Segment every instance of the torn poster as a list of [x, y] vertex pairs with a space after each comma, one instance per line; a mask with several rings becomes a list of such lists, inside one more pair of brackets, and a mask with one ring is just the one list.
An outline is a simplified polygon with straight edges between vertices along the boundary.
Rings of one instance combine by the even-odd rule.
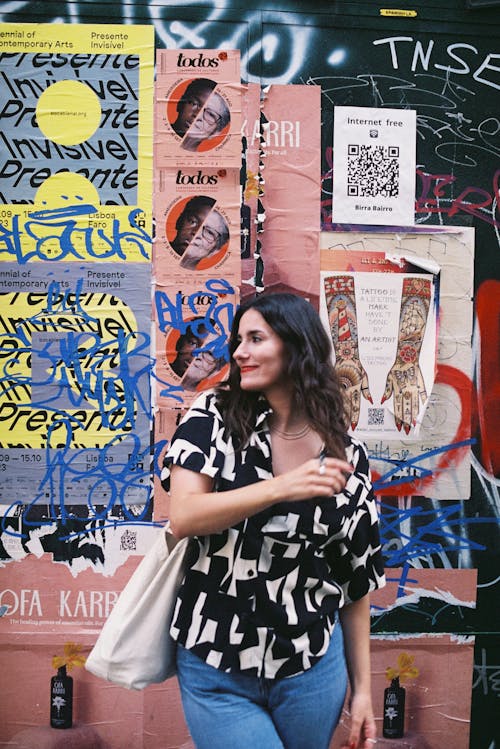
[[[439, 296], [439, 335], [437, 355], [437, 373], [431, 390], [423, 375], [427, 398], [425, 411], [417, 438], [413, 426], [408, 433], [403, 429], [385, 433], [381, 431], [365, 432], [376, 489], [382, 494], [402, 496], [423, 495], [438, 499], [468, 499], [470, 495], [471, 405], [471, 388], [472, 351], [471, 347], [474, 238], [473, 229], [449, 228], [414, 232], [343, 232], [322, 234], [321, 264], [324, 275], [332, 275], [330, 271], [342, 269], [344, 275], [353, 276], [356, 284], [357, 271], [371, 267], [384, 271], [398, 269], [397, 258], [406, 259], [414, 263], [417, 255], [420, 270], [440, 267]], [[362, 394], [360, 384], [360, 417], [368, 421], [368, 408], [388, 408], [394, 398], [394, 391], [382, 404], [388, 382], [394, 383], [394, 377], [389, 377], [393, 364], [387, 359], [371, 396], [373, 404]], [[372, 323], [365, 322], [363, 328], [359, 327], [359, 335], [389, 337], [394, 334], [374, 333]], [[422, 328], [422, 319], [407, 307], [409, 321], [415, 317], [416, 329]], [[426, 299], [421, 296], [414, 309], [426, 310]], [[326, 298], [323, 298], [323, 318], [329, 327]], [[431, 305], [429, 301], [425, 337], [429, 333]], [[396, 352], [399, 340], [402, 307], [398, 317]], [[385, 417], [394, 422], [393, 412], [387, 411]], [[422, 362], [422, 347], [418, 356], [419, 368]], [[365, 371], [369, 365], [362, 360]], [[361, 264], [355, 258], [367, 260]]]
[[304, 85], [272, 85], [266, 93], [262, 106], [265, 121], [262, 127], [262, 133], [265, 168], [264, 173], [265, 183], [262, 201], [265, 211], [265, 221], [262, 235], [262, 257], [264, 265], [264, 286], [267, 291], [290, 291], [308, 299], [317, 309], [319, 293], [319, 211], [321, 184], [321, 118], [320, 87]]

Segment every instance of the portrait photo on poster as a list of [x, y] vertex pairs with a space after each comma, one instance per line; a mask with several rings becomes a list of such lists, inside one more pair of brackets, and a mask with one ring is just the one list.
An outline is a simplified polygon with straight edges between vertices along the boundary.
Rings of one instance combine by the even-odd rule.
[[228, 248], [229, 234], [228, 224], [220, 211], [214, 208], [216, 202], [214, 198], [204, 195], [197, 195], [186, 199], [182, 199], [173, 205], [166, 217], [165, 228], [167, 239], [171, 247], [180, 258], [180, 267], [189, 270], [201, 270], [212, 266], [222, 259]]
[[228, 133], [231, 116], [228, 104], [223, 94], [216, 90], [216, 82], [207, 78], [197, 78], [180, 83], [173, 91], [167, 103], [167, 118], [176, 134], [182, 138], [181, 148], [188, 151], [197, 152], [208, 151], [220, 144]]
[[200, 391], [212, 387], [226, 375], [228, 367], [228, 356], [225, 344], [225, 334], [223, 328], [212, 319], [208, 320], [202, 316], [194, 316], [185, 320], [181, 328], [173, 326], [164, 333], [157, 329], [156, 333], [157, 343], [157, 402], [160, 407], [168, 405], [169, 398], [175, 393], [185, 405], [193, 400]]
[[194, 52], [190, 50], [157, 50], [157, 71], [155, 87], [155, 159], [159, 167], [170, 166], [239, 167], [241, 163], [241, 125], [242, 91], [239, 54], [238, 50], [204, 50]]

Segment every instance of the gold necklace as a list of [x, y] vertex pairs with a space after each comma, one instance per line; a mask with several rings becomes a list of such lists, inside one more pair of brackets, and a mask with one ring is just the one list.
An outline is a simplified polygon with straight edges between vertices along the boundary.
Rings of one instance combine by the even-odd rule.
[[311, 429], [311, 425], [307, 424], [297, 432], [290, 432], [282, 431], [278, 429], [274, 426], [270, 428], [270, 432], [285, 440], [297, 440], [303, 437], [308, 434]]

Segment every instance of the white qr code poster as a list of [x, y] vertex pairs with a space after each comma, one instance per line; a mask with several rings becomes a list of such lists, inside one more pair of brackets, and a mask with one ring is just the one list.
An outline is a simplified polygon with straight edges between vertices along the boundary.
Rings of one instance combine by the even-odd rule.
[[416, 154], [416, 110], [336, 106], [334, 110], [333, 195], [333, 219], [335, 223], [401, 226], [413, 226], [414, 220]]

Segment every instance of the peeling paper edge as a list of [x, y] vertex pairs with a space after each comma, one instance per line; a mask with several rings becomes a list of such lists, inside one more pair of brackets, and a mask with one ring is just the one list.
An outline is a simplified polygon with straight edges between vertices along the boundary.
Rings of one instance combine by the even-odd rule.
[[442, 271], [439, 265], [431, 259], [406, 253], [402, 254], [396, 253], [385, 253], [385, 259], [401, 268], [405, 262], [409, 263], [426, 271], [437, 275]]
[[254, 253], [254, 257], [255, 263], [253, 285], [257, 294], [261, 293], [265, 291], [265, 265], [262, 256], [262, 244], [260, 235], [265, 231], [266, 210], [264, 196], [265, 198], [265, 180], [263, 176], [263, 172], [265, 168], [265, 160], [267, 157], [267, 143], [264, 133], [269, 124], [264, 111], [264, 107], [266, 99], [271, 88], [271, 85], [260, 89], [259, 135], [259, 157], [257, 177], [258, 187], [257, 213], [255, 221], [256, 227], [256, 243]]
[[400, 632], [396, 633], [370, 633], [370, 639], [374, 640], [378, 640], [396, 642], [400, 640], [405, 640], [416, 639], [414, 640], [431, 639], [447, 638], [451, 641], [459, 645], [473, 645], [475, 642], [475, 635], [461, 635], [451, 632], [438, 632], [440, 633], [427, 632], [407, 633]]

